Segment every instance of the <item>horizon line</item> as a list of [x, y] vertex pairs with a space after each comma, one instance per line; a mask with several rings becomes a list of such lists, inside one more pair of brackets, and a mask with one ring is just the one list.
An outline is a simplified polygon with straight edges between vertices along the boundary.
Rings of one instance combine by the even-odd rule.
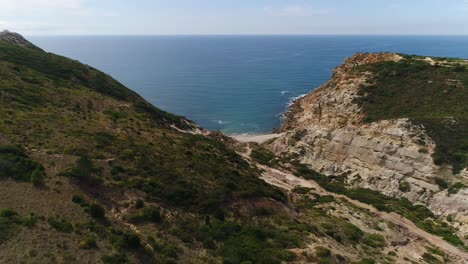
[[339, 34], [325, 33], [295, 34], [282, 33], [278, 34], [236, 34], [108, 34], [103, 34], [24, 34], [24, 36], [41, 37], [70, 37], [81, 36], [85, 37], [89, 36], [104, 37], [149, 37], [153, 36], [172, 37], [192, 37], [196, 36], [205, 37], [226, 37], [233, 36], [233, 37], [240, 36], [251, 37], [266, 36], [264, 37], [273, 36], [338, 36], [342, 36], [346, 37], [353, 36], [378, 37], [468, 37], [468, 34]]

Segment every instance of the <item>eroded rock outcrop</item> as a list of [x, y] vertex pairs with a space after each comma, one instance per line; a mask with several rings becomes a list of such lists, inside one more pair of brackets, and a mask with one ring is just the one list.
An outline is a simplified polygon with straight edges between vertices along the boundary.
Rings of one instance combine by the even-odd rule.
[[[270, 144], [269, 148], [276, 153], [295, 155], [302, 162], [327, 175], [346, 175], [348, 183], [355, 186], [377, 190], [387, 195], [407, 198], [411, 201], [425, 203], [435, 213], [441, 215], [453, 215], [465, 223], [468, 212], [468, 193], [462, 191], [449, 198], [446, 192], [442, 192], [436, 181], [437, 177], [450, 180], [454, 177], [450, 168], [435, 165], [431, 156], [435, 149], [435, 143], [426, 133], [423, 126], [415, 124], [407, 119], [386, 120], [369, 123], [363, 122], [365, 115], [354, 99], [358, 97], [359, 88], [369, 82], [372, 76], [370, 72], [363, 73], [354, 70], [355, 66], [386, 61], [398, 61], [403, 59], [400, 55], [389, 53], [357, 54], [335, 70], [333, 76], [329, 82], [295, 102], [286, 116], [285, 124], [282, 128], [283, 135]], [[465, 172], [457, 176], [462, 177]]]

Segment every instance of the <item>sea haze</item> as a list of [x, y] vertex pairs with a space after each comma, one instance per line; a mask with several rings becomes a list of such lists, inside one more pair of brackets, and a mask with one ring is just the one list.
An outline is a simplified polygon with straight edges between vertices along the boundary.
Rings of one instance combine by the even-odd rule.
[[221, 130], [226, 133], [266, 133], [281, 125], [281, 115], [286, 109], [291, 100], [319, 86], [330, 78], [333, 68], [341, 64], [343, 60], [357, 52], [370, 52], [385, 51], [434, 56], [468, 58], [468, 37], [449, 37], [365, 36], [141, 36], [137, 37], [123, 36], [102, 37], [90, 36], [78, 36], [74, 37], [29, 37], [33, 42], [47, 51], [73, 58], [106, 72], [162, 109], [186, 117], [211, 130]]

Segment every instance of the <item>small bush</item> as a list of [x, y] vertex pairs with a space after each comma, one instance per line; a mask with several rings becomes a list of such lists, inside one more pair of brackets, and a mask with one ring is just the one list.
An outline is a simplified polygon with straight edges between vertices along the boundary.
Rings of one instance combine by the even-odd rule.
[[463, 183], [459, 182], [454, 184], [448, 189], [448, 194], [450, 195], [458, 193], [460, 190], [466, 188], [466, 187]]
[[135, 207], [136, 209], [140, 209], [144, 207], [144, 201], [141, 199], [137, 199], [135, 202]]
[[113, 255], [106, 255], [101, 258], [101, 261], [105, 264], [125, 264], [129, 263], [129, 261], [127, 255], [124, 253], [117, 253]]
[[82, 157], [77, 160], [75, 166], [71, 169], [70, 174], [71, 176], [77, 179], [81, 182], [88, 183], [92, 181], [92, 176], [93, 164], [91, 160], [86, 157]]
[[269, 165], [271, 161], [274, 157], [274, 154], [273, 154], [268, 150], [262, 147], [259, 147], [259, 148], [252, 150], [251, 157], [254, 160], [261, 164], [265, 165]]
[[89, 249], [93, 249], [97, 248], [97, 246], [96, 239], [93, 237], [89, 237], [85, 238], [81, 243], [80, 241], [79, 248], [89, 250]]
[[78, 195], [74, 195], [72, 198], [72, 202], [73, 202], [81, 206], [82, 207], [88, 207], [89, 205], [84, 199], [84, 198]]
[[50, 226], [60, 232], [67, 233], [71, 233], [73, 230], [73, 225], [65, 220], [64, 219], [60, 220], [56, 220], [52, 218], [49, 218], [48, 223]]
[[105, 214], [105, 211], [103, 207], [98, 204], [92, 204], [89, 208], [89, 212], [92, 217], [95, 218], [104, 218]]
[[436, 177], [435, 180], [436, 184], [442, 189], [446, 189], [448, 188], [448, 184], [446, 180], [442, 178], [438, 177]]
[[161, 214], [160, 209], [153, 206], [145, 208], [142, 208], [144, 209], [140, 212], [136, 214], [130, 215], [128, 218], [130, 222], [136, 223], [145, 222], [145, 221], [149, 222], [158, 223], [162, 222], [163, 218]]
[[343, 231], [346, 238], [352, 241], [357, 242], [361, 239], [364, 234], [364, 232], [356, 226], [350, 223], [346, 223], [343, 227]]
[[15, 180], [22, 181], [33, 181], [33, 183], [38, 185], [42, 184], [43, 179], [45, 175], [45, 171], [44, 167], [40, 164], [30, 159], [28, 155], [21, 149], [17, 147], [8, 145], [0, 145], [0, 178], [11, 178]]
[[405, 193], [410, 191], [411, 190], [411, 186], [409, 182], [405, 181], [403, 181], [399, 183], [399, 190]]
[[12, 209], [4, 209], [0, 210], [0, 217], [4, 218], [8, 218], [10, 219], [14, 217], [18, 216], [18, 213]]
[[45, 174], [43, 170], [37, 169], [36, 169], [32, 172], [31, 177], [31, 182], [32, 182], [34, 186], [40, 186], [44, 184], [44, 178]]
[[144, 208], [142, 212], [142, 215], [145, 220], [153, 222], [158, 223], [162, 221], [162, 218], [161, 213], [159, 208], [153, 207], [146, 207], [148, 208]]
[[316, 247], [315, 248], [315, 253], [318, 257], [323, 258], [329, 257], [331, 256], [331, 252], [328, 248], [320, 247], [322, 246], [318, 246]]
[[367, 234], [363, 237], [362, 242], [365, 244], [372, 247], [377, 248], [384, 247], [386, 244], [385, 239], [382, 235], [378, 234]]
[[295, 187], [293, 190], [293, 192], [301, 194], [306, 194], [310, 192], [310, 188], [302, 187]]

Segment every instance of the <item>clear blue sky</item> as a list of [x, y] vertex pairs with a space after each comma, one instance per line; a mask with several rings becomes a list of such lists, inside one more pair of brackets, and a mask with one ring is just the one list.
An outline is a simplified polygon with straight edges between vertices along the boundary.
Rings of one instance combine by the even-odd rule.
[[468, 0], [228, 0], [75, 0], [0, 0], [0, 29], [5, 28], [28, 35], [124, 35], [181, 34], [350, 34], [461, 35], [468, 35]]

